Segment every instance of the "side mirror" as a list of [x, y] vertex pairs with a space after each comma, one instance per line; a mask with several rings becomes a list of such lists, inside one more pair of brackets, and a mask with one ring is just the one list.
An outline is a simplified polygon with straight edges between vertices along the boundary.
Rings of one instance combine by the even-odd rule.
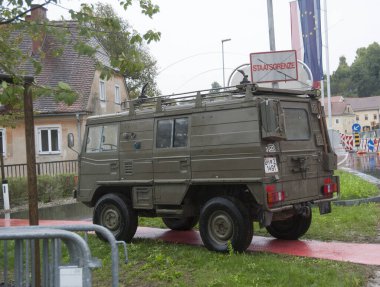
[[69, 133], [67, 136], [67, 142], [68, 146], [70, 149], [74, 147], [74, 137], [73, 133]]

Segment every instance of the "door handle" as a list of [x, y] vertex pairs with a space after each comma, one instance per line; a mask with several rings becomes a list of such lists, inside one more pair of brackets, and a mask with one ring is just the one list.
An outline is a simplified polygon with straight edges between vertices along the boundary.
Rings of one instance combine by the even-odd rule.
[[119, 163], [110, 163], [110, 167], [112, 171], [113, 170], [117, 169], [119, 165], [117, 164]]
[[185, 160], [180, 160], [180, 168], [183, 169], [187, 169], [190, 164], [190, 160], [188, 159], [183, 159]]

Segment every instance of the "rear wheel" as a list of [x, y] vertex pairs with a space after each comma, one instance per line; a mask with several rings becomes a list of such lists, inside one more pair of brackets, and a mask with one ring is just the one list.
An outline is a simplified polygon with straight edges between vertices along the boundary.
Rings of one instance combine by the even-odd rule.
[[228, 244], [230, 243], [234, 251], [239, 252], [245, 251], [248, 247], [252, 240], [253, 232], [253, 226], [251, 218], [247, 209], [240, 201], [235, 200], [232, 198], [217, 197], [210, 200], [202, 207], [199, 224], [201, 237], [206, 248], [212, 251], [224, 252], [228, 252]]
[[193, 216], [195, 217], [176, 218], [162, 218], [162, 220], [167, 227], [173, 230], [182, 230], [180, 231], [186, 230], [190, 230], [198, 223], [199, 217], [197, 216]]
[[[131, 205], [123, 196], [115, 194], [107, 194], [99, 199], [94, 209], [93, 222], [95, 224], [101, 225], [105, 227], [111, 231], [117, 240], [122, 240], [128, 242], [130, 242], [136, 232], [138, 223], [138, 218], [136, 213], [133, 209]], [[104, 239], [98, 234], [97, 234], [99, 238]]]
[[272, 222], [269, 226], [266, 227], [267, 231], [274, 237], [280, 239], [291, 240], [295, 240], [299, 238], [305, 234], [308, 230], [311, 224], [312, 218], [312, 210], [308, 207], [306, 212], [302, 214], [297, 214], [285, 220], [277, 221]]

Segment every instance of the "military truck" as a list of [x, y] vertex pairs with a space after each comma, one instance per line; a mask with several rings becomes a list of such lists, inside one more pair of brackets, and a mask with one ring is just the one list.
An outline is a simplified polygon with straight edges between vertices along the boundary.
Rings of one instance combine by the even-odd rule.
[[[199, 222], [199, 231], [204, 244], [209, 250], [227, 252], [229, 243], [236, 252], [244, 252], [252, 241], [254, 220], [276, 238], [292, 240], [297, 239], [306, 233], [312, 221], [312, 205], [319, 206], [319, 213], [331, 213], [331, 202], [339, 195], [339, 178], [333, 175], [337, 160], [329, 141], [323, 109], [318, 99], [318, 92], [263, 88], [253, 84], [247, 84], [216, 91], [203, 91], [166, 97], [142, 98], [129, 102], [128, 111], [115, 114], [89, 117], [86, 124], [84, 143], [79, 156], [79, 180], [76, 199], [94, 208], [93, 222], [109, 229], [117, 239], [129, 242], [134, 237], [138, 224], [138, 217], [161, 217], [165, 225], [172, 230], [190, 230]], [[70, 147], [74, 143], [70, 134]]]

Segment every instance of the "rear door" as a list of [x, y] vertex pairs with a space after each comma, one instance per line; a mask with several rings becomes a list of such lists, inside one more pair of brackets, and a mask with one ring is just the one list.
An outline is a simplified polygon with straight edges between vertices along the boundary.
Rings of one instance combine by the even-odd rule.
[[318, 178], [323, 170], [323, 164], [322, 162], [323, 152], [327, 145], [325, 136], [322, 132], [321, 119], [321, 111], [319, 103], [315, 100], [307, 99], [303, 100], [302, 99], [295, 101], [281, 101], [281, 106], [283, 110], [286, 136], [285, 140], [279, 141], [280, 153], [279, 173], [281, 178], [284, 183], [284, 188], [286, 195], [286, 201], [314, 198], [320, 194]]
[[119, 180], [119, 149], [118, 145], [119, 125], [117, 122], [112, 124], [108, 124], [92, 126], [89, 126], [86, 131], [85, 140], [86, 144], [84, 146], [81, 154], [80, 167], [80, 175], [78, 200], [88, 201], [91, 200], [92, 194], [96, 189], [99, 186], [105, 182]]

